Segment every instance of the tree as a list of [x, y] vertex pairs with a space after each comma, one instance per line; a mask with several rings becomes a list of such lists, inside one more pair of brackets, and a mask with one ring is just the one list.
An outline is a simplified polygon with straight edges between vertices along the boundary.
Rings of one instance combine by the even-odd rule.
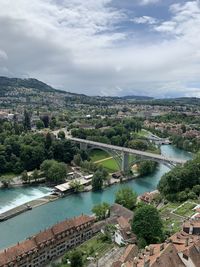
[[135, 207], [137, 199], [137, 195], [131, 188], [127, 187], [123, 188], [117, 191], [117, 192], [115, 196], [115, 202], [131, 210]]
[[59, 131], [58, 134], [58, 138], [63, 139], [65, 139], [65, 135], [64, 131]]
[[149, 161], [143, 161], [139, 163], [138, 167], [138, 171], [141, 176], [147, 175], [152, 173], [156, 170], [157, 164], [156, 162], [151, 161], [147, 160]]
[[38, 120], [36, 123], [36, 128], [39, 130], [44, 128], [44, 124], [42, 120]]
[[57, 122], [55, 117], [52, 117], [49, 125], [51, 130], [54, 130], [56, 126], [56, 124]]
[[43, 122], [46, 129], [47, 128], [49, 127], [49, 116], [47, 115], [45, 115], [40, 118]]
[[82, 267], [83, 265], [83, 259], [82, 252], [80, 250], [76, 249], [77, 250], [72, 251], [70, 257], [71, 267]]
[[157, 243], [161, 242], [163, 238], [163, 234], [162, 223], [158, 210], [154, 207], [150, 205], [143, 204], [143, 205], [136, 209], [133, 220], [132, 225], [132, 231], [136, 234], [139, 239], [141, 239], [145, 240], [147, 244], [156, 243]]
[[35, 169], [32, 174], [31, 177], [33, 180], [37, 181], [38, 177], [39, 179], [39, 174], [37, 169]]
[[128, 146], [133, 149], [143, 150], [147, 150], [148, 149], [148, 145], [147, 141], [141, 140], [137, 139], [139, 140], [133, 140], [128, 143]]
[[51, 147], [52, 143], [52, 137], [50, 132], [49, 132], [46, 134], [45, 147], [47, 150]]
[[103, 185], [103, 176], [101, 171], [99, 170], [97, 170], [94, 174], [92, 178], [92, 188], [94, 191], [98, 191], [102, 189]]
[[11, 178], [7, 178], [2, 176], [1, 178], [0, 176], [0, 181], [3, 185], [4, 188], [8, 188], [10, 184], [12, 181], [12, 179]]
[[28, 171], [24, 170], [21, 176], [22, 181], [26, 182], [29, 181], [29, 177], [27, 172]]
[[73, 161], [77, 166], [80, 166], [82, 162], [82, 160], [80, 154], [78, 154], [74, 156]]
[[23, 123], [25, 131], [31, 130], [31, 118], [29, 112], [26, 111], [28, 110], [24, 110], [24, 122]]
[[81, 185], [80, 181], [76, 180], [74, 180], [70, 182], [70, 186], [73, 190], [74, 188], [74, 192], [81, 192], [83, 189], [83, 185]]
[[61, 182], [66, 178], [67, 171], [66, 170], [66, 165], [64, 163], [60, 163], [54, 160], [45, 160], [41, 165], [40, 169], [43, 171], [48, 181], [56, 183]]
[[[200, 156], [198, 153], [194, 159], [187, 162], [182, 166], [178, 166], [174, 168], [169, 172], [162, 176], [160, 181], [158, 185], [158, 189], [164, 197], [165, 196], [168, 200], [175, 201], [179, 198], [180, 194], [179, 192], [185, 191], [188, 187], [189, 190], [193, 188], [195, 185], [199, 185], [200, 183]], [[184, 196], [184, 192], [181, 196], [181, 197]]]
[[104, 202], [102, 204], [98, 204], [96, 205], [92, 208], [92, 212], [94, 213], [98, 220], [102, 220], [106, 218], [109, 214], [110, 206], [108, 203]]

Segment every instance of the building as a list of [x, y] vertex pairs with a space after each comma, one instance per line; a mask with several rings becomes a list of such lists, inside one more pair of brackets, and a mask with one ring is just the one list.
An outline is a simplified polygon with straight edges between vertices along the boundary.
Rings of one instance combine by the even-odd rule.
[[[118, 260], [119, 261], [114, 262], [111, 267], [119, 267], [123, 266], [124, 263], [127, 263], [128, 264], [134, 261], [134, 259], [138, 254], [138, 247], [135, 245], [128, 245], [125, 250], [123, 254]], [[130, 266], [132, 267], [131, 264]]]
[[92, 229], [95, 220], [94, 217], [89, 216], [85, 215], [81, 215], [81, 216], [61, 222], [46, 230], [37, 234], [29, 239], [22, 242], [14, 246], [4, 250], [0, 252], [0, 267], [7, 267], [11, 266], [16, 267], [41, 267], [60, 256], [62, 256], [65, 252], [74, 247], [91, 238], [94, 234]]
[[121, 246], [121, 245], [125, 245], [132, 244], [136, 243], [136, 238], [135, 234], [132, 233], [131, 225], [130, 224], [130, 220], [125, 218], [125, 217], [122, 216], [117, 219], [116, 229], [117, 228], [114, 234], [114, 239], [115, 243], [116, 243]]
[[[113, 263], [112, 267], [200, 267], [200, 221], [194, 221], [189, 221], [184, 223], [181, 231], [173, 235], [167, 240], [161, 244], [152, 244], [139, 252], [135, 249], [132, 251], [129, 244], [124, 253], [119, 260]], [[128, 252], [128, 257], [126, 256]]]

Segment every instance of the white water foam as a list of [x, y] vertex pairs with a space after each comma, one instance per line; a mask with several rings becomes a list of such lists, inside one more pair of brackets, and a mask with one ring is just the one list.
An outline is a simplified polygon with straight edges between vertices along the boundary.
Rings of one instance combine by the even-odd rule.
[[[51, 194], [52, 189], [50, 188], [45, 187], [41, 187], [39, 188], [32, 188], [24, 190], [21, 190], [23, 191], [18, 193], [14, 190], [12, 190], [13, 194], [12, 193], [10, 198], [9, 196], [7, 200], [5, 203], [2, 207], [0, 205], [0, 214], [1, 214], [9, 210], [26, 203], [30, 201], [35, 200], [37, 199]], [[9, 190], [7, 191], [8, 195], [10, 193]]]

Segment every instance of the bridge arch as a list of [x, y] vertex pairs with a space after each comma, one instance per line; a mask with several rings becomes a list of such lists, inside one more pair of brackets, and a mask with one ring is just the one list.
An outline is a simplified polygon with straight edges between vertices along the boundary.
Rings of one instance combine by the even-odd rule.
[[149, 161], [158, 162], [156, 163], [161, 164], [169, 168], [170, 169], [171, 169], [177, 165], [171, 164], [173, 163], [162, 162], [158, 160], [153, 159], [149, 159], [142, 157], [137, 157], [137, 158], [131, 161], [129, 161], [129, 166], [131, 167], [132, 165], [140, 163], [140, 162]]

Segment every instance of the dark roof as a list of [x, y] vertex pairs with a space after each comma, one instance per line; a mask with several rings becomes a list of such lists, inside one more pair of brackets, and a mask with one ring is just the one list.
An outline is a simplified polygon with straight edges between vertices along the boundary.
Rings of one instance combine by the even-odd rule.
[[130, 210], [126, 208], [119, 204], [116, 203], [112, 205], [110, 209], [110, 214], [111, 218], [113, 216], [121, 217], [121, 216], [129, 220], [131, 220], [133, 217], [134, 213]]

